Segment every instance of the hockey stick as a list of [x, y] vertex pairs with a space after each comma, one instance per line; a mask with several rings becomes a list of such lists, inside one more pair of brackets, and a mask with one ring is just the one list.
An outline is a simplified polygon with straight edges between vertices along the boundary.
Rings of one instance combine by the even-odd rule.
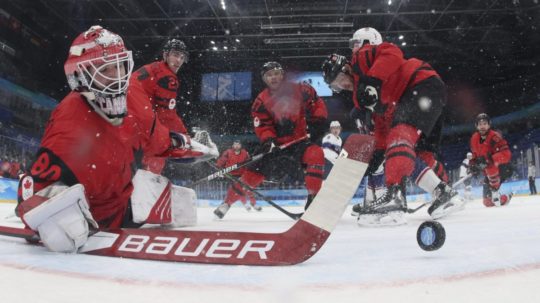
[[[228, 179], [239, 184], [245, 189], [253, 193], [258, 197], [277, 209], [281, 212], [283, 213], [294, 220], [298, 220], [303, 214], [304, 213], [292, 213], [284, 209], [269, 198], [259, 192], [241, 180], [241, 179], [231, 175], [229, 173], [225, 173], [224, 176]], [[212, 167], [216, 169], [218, 169], [218, 167], [213, 163], [209, 161], [205, 162]]]
[[[269, 151], [269, 152], [258, 154], [247, 160], [230, 166], [222, 169], [206, 177], [200, 179], [185, 186], [188, 187], [192, 187], [200, 183], [210, 181], [223, 176], [225, 174], [251, 164], [262, 159], [266, 155], [274, 151]], [[303, 141], [309, 138], [309, 134], [304, 136], [286, 143], [279, 146], [275, 148], [281, 150], [285, 149], [293, 145]]]
[[[294, 265], [305, 261], [317, 253], [333, 231], [354, 194], [367, 168], [374, 146], [373, 137], [364, 136], [345, 142], [344, 150], [311, 205], [301, 218], [287, 231], [280, 233], [264, 233], [244, 232], [148, 229], [124, 229], [102, 230], [90, 236], [86, 244], [79, 249], [79, 253], [104, 256], [151, 260], [214, 264], [245, 265]], [[19, 237], [29, 239], [36, 234], [26, 229], [0, 226], [0, 234]]]
[[[458, 186], [460, 185], [467, 180], [472, 177], [472, 174], [469, 174], [461, 178], [452, 185], [453, 190], [454, 189]], [[408, 208], [407, 211], [407, 213], [414, 213], [416, 212], [425, 206], [431, 203], [432, 202], [425, 202], [413, 209]]]

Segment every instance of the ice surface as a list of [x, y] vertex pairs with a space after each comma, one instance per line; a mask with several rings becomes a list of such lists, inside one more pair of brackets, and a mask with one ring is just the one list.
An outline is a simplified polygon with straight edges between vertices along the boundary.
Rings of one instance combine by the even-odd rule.
[[[425, 209], [407, 217], [409, 225], [391, 228], [371, 228], [359, 227], [348, 209], [325, 245], [314, 257], [300, 265], [284, 267], [259, 267], [191, 264], [133, 260], [82, 255], [68, 255], [52, 253], [41, 247], [28, 245], [23, 240], [0, 236], [0, 296], [2, 302], [159, 302], [169, 301], [180, 302], [380, 302], [540, 302], [540, 196], [514, 197], [509, 206], [500, 208], [485, 208], [478, 199], [470, 202], [465, 210], [441, 221], [447, 232], [446, 244], [436, 252], [423, 252], [416, 243], [416, 231], [421, 222], [429, 219]], [[232, 208], [222, 221], [213, 220], [212, 208], [199, 208], [200, 225], [193, 229], [206, 230], [281, 232], [293, 225], [292, 220], [270, 207], [265, 207], [262, 212], [248, 212], [240, 205]], [[0, 219], [12, 213], [14, 204], [0, 204]], [[21, 224], [14, 218], [1, 220], [1, 224], [14, 226]], [[290, 207], [290, 211], [301, 212], [300, 208]]]

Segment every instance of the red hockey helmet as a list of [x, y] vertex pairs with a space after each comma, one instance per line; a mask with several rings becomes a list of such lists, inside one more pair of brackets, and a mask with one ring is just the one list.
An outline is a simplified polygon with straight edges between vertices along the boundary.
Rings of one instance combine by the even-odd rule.
[[65, 74], [71, 89], [83, 92], [96, 112], [110, 122], [116, 125], [121, 122], [127, 111], [126, 100], [125, 96], [133, 66], [132, 53], [125, 48], [123, 40], [120, 36], [105, 29], [100, 26], [93, 26], [86, 31], [79, 35], [73, 42], [70, 48], [68, 57], [64, 65]]

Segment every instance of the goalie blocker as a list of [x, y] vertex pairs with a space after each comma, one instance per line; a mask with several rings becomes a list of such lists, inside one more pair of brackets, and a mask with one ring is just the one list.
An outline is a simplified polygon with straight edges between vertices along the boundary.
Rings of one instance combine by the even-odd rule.
[[[113, 257], [198, 263], [253, 265], [291, 265], [303, 262], [313, 256], [323, 245], [341, 218], [346, 207], [356, 191], [367, 167], [373, 150], [373, 137], [355, 134], [350, 136], [323, 186], [304, 215], [288, 231], [281, 233], [267, 233], [177, 230], [143, 229], [122, 229], [101, 231], [91, 236], [86, 244], [78, 252]], [[0, 226], [0, 234], [28, 238], [32, 236], [27, 230]]]

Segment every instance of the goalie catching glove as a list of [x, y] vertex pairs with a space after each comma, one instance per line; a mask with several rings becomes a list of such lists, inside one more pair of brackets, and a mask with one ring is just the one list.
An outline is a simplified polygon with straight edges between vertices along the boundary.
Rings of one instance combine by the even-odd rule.
[[86, 243], [89, 235], [89, 223], [93, 227], [97, 229], [98, 225], [93, 218], [90, 212], [83, 185], [77, 184], [70, 187], [59, 183], [55, 183], [40, 191], [21, 203], [17, 209], [19, 215], [27, 227], [39, 233], [40, 238], [43, 244], [51, 251], [58, 252], [75, 253], [82, 246]]
[[[207, 131], [201, 131], [195, 134], [195, 138], [191, 139], [188, 135], [172, 132], [170, 133], [171, 139], [171, 147], [160, 156], [169, 158], [173, 161], [179, 163], [187, 163], [191, 164], [210, 160], [219, 156], [219, 152], [217, 146], [214, 144]], [[199, 139], [205, 143], [199, 142], [195, 139]]]

